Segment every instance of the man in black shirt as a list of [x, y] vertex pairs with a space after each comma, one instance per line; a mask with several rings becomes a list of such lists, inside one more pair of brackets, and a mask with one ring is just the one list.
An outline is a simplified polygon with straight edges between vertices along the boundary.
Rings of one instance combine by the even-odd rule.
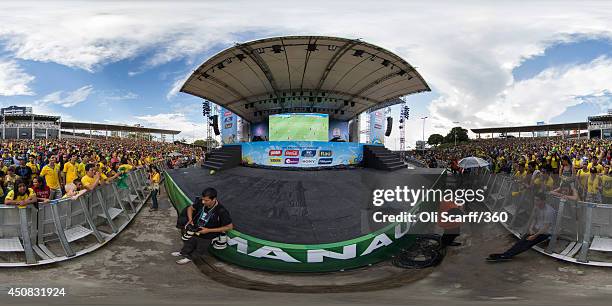
[[26, 183], [27, 186], [30, 186], [30, 180], [32, 176], [32, 169], [29, 167], [25, 165], [25, 161], [24, 157], [20, 156], [18, 157], [19, 165], [15, 170], [16, 175], [20, 176], [22, 180]]
[[194, 236], [189, 239], [184, 241], [184, 245], [180, 252], [173, 252], [172, 255], [177, 257], [182, 256], [183, 258], [176, 261], [177, 264], [186, 264], [192, 261], [193, 257], [203, 254], [211, 240], [219, 236], [220, 234], [233, 229], [232, 221], [229, 213], [225, 207], [220, 204], [217, 199], [217, 191], [213, 188], [207, 188], [202, 193], [202, 197], [200, 202], [194, 202], [192, 206], [187, 207], [187, 216], [188, 220], [186, 228], [194, 226], [197, 230]]

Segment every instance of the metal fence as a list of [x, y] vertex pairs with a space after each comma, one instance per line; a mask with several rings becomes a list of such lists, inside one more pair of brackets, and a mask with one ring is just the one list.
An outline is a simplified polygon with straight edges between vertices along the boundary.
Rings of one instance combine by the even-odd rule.
[[[127, 189], [118, 186], [118, 180], [99, 186], [75, 199], [68, 198], [32, 205], [22, 208], [12, 205], [0, 205], [0, 267], [28, 266], [46, 264], [65, 260], [88, 253], [99, 248], [113, 238], [129, 224], [144, 205], [148, 198], [150, 193], [149, 181], [145, 166], [128, 172], [123, 182], [127, 185]], [[166, 170], [166, 164], [163, 160], [155, 164], [160, 171]]]
[[[558, 259], [583, 264], [612, 267], [612, 204], [604, 204], [570, 200], [547, 193], [545, 205], [549, 205], [554, 210], [554, 220], [550, 232], [551, 238], [534, 247], [538, 251]], [[528, 230], [527, 226], [534, 220], [538, 211], [533, 202], [534, 189], [525, 186], [508, 175], [490, 173], [486, 171], [481, 171], [472, 182], [487, 186], [486, 199], [486, 205], [491, 212], [507, 213], [508, 217], [506, 222], [499, 222], [515, 236], [519, 237]]]

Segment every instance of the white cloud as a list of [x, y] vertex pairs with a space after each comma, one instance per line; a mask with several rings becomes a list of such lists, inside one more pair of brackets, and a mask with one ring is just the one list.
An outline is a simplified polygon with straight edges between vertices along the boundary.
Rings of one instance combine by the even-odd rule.
[[[159, 1], [109, 2], [0, 2], [0, 20], [4, 20], [0, 32], [0, 39], [15, 58], [51, 62], [93, 71], [108, 63], [149, 54], [143, 69], [166, 63], [173, 59], [184, 58], [195, 65], [203, 61], [200, 55], [214, 46], [229, 46], [234, 42], [243, 41], [246, 32], [263, 36], [296, 34], [303, 35], [331, 35], [362, 39], [394, 51], [414, 65], [440, 97], [431, 104], [425, 134], [435, 131], [433, 126], [452, 126], [452, 121], [461, 121], [463, 126], [476, 127], [502, 122], [532, 124], [535, 117], [548, 114], [538, 110], [525, 116], [517, 116], [518, 111], [508, 110], [508, 104], [525, 106], [525, 100], [537, 101], [543, 97], [518, 93], [520, 87], [543, 91], [548, 79], [562, 78], [563, 72], [528, 83], [515, 82], [511, 71], [526, 59], [543, 53], [548, 45], [589, 37], [612, 38], [612, 2], [536, 1], [522, 2], [518, 6], [515, 1], [476, 1], [472, 2], [444, 1], [429, 2], [381, 1], [371, 4], [348, 1], [333, 1], [313, 0], [305, 2], [267, 1], [244, 1], [227, 1], [168, 2]], [[599, 92], [598, 83], [576, 85], [579, 92], [561, 91], [567, 95], [578, 95], [582, 92]], [[420, 136], [421, 122], [416, 120], [407, 139], [411, 144]], [[179, 77], [175, 81], [166, 97], [172, 99], [182, 84]], [[581, 67], [596, 72], [606, 71], [599, 65]], [[490, 114], [476, 112], [493, 105], [499, 105]], [[565, 100], [554, 107], [561, 109], [574, 102]], [[574, 72], [585, 74], [586, 70]]]
[[197, 124], [192, 122], [182, 113], [159, 113], [161, 114], [151, 115], [135, 116], [134, 118], [138, 120], [142, 124], [147, 127], [164, 129], [177, 130], [182, 132], [175, 137], [175, 141], [184, 138], [189, 142], [199, 139], [205, 139], [205, 134], [206, 126], [202, 123]]
[[103, 97], [103, 98], [107, 100], [116, 101], [133, 100], [139, 98], [138, 94], [131, 92], [118, 93], [120, 92], [116, 93], [112, 93]]
[[35, 77], [28, 74], [13, 60], [6, 60], [0, 59], [0, 96], [30, 95], [35, 95], [29, 85], [35, 78]]
[[35, 105], [41, 105], [54, 104], [59, 105], [66, 108], [74, 106], [86, 100], [93, 90], [93, 85], [87, 85], [70, 92], [58, 91], [51, 93], [45, 96], [41, 99], [36, 101]]

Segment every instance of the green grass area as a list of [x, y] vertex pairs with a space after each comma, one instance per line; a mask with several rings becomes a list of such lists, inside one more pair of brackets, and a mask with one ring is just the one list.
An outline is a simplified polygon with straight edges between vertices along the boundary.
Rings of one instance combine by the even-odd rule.
[[270, 141], [328, 141], [328, 129], [329, 127], [328, 118], [324, 117], [301, 115], [295, 115], [293, 116], [270, 116], [269, 123]]

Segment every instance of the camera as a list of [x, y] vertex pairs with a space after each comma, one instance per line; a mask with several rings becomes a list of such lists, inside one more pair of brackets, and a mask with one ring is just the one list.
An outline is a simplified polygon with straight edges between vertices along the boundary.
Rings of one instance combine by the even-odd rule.
[[198, 231], [198, 227], [192, 224], [188, 224], [185, 229], [185, 230], [180, 238], [184, 241], [186, 241], [192, 238]]

